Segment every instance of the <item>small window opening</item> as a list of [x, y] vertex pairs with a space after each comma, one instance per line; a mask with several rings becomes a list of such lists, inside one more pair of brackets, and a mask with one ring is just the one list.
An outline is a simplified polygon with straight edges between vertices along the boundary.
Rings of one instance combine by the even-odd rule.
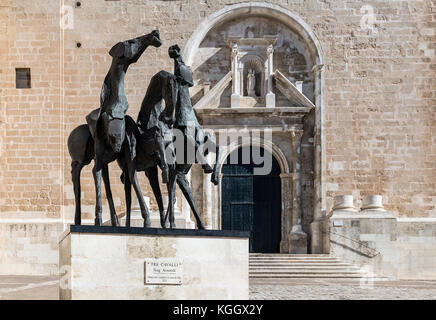
[[31, 75], [30, 68], [16, 68], [16, 88], [18, 89], [31, 88]]

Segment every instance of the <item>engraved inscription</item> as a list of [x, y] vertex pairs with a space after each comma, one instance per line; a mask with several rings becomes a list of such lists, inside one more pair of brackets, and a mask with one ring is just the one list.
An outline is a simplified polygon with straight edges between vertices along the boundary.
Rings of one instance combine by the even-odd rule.
[[181, 285], [183, 282], [183, 262], [179, 259], [171, 259], [164, 258], [160, 259], [146, 259], [145, 264], [145, 285], [154, 285], [158, 284], [169, 285]]

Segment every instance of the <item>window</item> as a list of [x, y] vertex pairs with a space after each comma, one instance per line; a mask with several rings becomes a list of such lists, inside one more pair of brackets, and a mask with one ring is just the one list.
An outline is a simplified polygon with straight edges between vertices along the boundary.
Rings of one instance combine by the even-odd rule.
[[16, 68], [16, 88], [19, 89], [27, 88], [31, 88], [31, 77], [30, 68]]

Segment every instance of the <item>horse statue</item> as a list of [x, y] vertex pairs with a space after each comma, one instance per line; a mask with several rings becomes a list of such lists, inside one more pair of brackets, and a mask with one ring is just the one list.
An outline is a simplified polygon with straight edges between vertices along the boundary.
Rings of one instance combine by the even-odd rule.
[[81, 225], [81, 197], [80, 176], [82, 168], [90, 163], [94, 158], [95, 162], [93, 171], [96, 193], [95, 226], [102, 226], [101, 176], [103, 178], [110, 209], [112, 226], [119, 226], [119, 222], [117, 217], [110, 187], [108, 168], [108, 163], [115, 161], [119, 156], [124, 156], [128, 175], [137, 195], [146, 228], [150, 226], [149, 212], [145, 202], [137, 180], [135, 168], [135, 156], [131, 151], [136, 150], [135, 139], [137, 127], [131, 125], [130, 119], [126, 117], [128, 103], [124, 91], [124, 80], [128, 67], [139, 59], [148, 46], [160, 47], [161, 43], [159, 31], [155, 30], [149, 34], [118, 43], [108, 52], [112, 57], [112, 63], [109, 71], [105, 78], [100, 97], [101, 108], [92, 111], [86, 118], [88, 125], [82, 125], [74, 129], [68, 139], [68, 148], [72, 161], [72, 177], [74, 188], [76, 206], [75, 213], [75, 225]]
[[[145, 96], [143, 100], [137, 121], [136, 151], [132, 150], [132, 152], [136, 152], [135, 170], [138, 172], [144, 171], [150, 183], [159, 208], [161, 227], [165, 228], [169, 227], [167, 216], [165, 214], [164, 209], [157, 171], [158, 165], [162, 170], [162, 176], [164, 176], [164, 166], [168, 167], [166, 153], [170, 153], [174, 159], [172, 144], [172, 138], [169, 123], [174, 123], [175, 119], [171, 113], [175, 108], [177, 100], [179, 84], [175, 75], [165, 71], [160, 71], [152, 77]], [[122, 156], [117, 159], [118, 164], [123, 171], [121, 179], [124, 184], [126, 201], [126, 227], [130, 227], [131, 223], [131, 184], [129, 178], [125, 173], [126, 167], [126, 159]], [[198, 211], [194, 203], [192, 194], [187, 180], [183, 175], [179, 175], [176, 180], [189, 203], [198, 222], [199, 228], [203, 229], [203, 225], [200, 218]], [[163, 110], [162, 101], [165, 101], [166, 108]], [[170, 136], [169, 140], [165, 141], [165, 136]], [[126, 116], [126, 119], [131, 117]]]
[[[175, 227], [174, 218], [174, 195], [170, 198], [168, 211], [172, 214], [165, 214], [157, 172], [157, 166], [163, 168], [168, 160], [170, 182], [173, 181], [173, 185], [168, 185], [168, 194], [175, 193], [175, 183], [176, 181], [189, 204], [195, 217], [198, 229], [205, 229], [194, 201], [193, 196], [186, 175], [192, 165], [183, 163], [177, 163], [170, 126], [178, 121], [174, 116], [174, 111], [178, 103], [180, 84], [180, 77], [165, 71], [160, 71], [152, 78], [142, 103], [137, 122], [136, 155], [135, 168], [136, 172], [144, 171], [152, 187], [154, 195], [158, 204], [160, 215], [161, 228]], [[121, 156], [117, 159], [119, 166], [124, 170], [121, 179], [125, 185], [126, 207], [126, 228], [131, 226], [131, 184], [128, 177], [125, 173], [126, 167], [125, 159]], [[210, 135], [206, 135], [204, 139], [196, 144], [212, 143], [219, 158], [219, 148]], [[211, 180], [217, 185], [217, 171], [204, 162], [203, 167], [205, 173], [215, 172]], [[190, 103], [189, 91], [185, 91], [185, 100], [187, 95]], [[164, 110], [161, 102], [165, 101], [166, 108]], [[171, 154], [171, 159], [167, 159], [166, 153]], [[171, 139], [164, 140], [169, 135]], [[164, 177], [164, 168], [161, 173]]]

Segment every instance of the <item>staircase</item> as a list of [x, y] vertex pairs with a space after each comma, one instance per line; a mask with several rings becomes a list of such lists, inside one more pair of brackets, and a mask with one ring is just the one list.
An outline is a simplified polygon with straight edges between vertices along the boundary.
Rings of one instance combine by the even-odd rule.
[[357, 266], [343, 262], [338, 259], [326, 254], [324, 255], [301, 255], [279, 254], [256, 254], [249, 255], [249, 273], [250, 279], [279, 279], [302, 278], [330, 278], [353, 279], [362, 278], [364, 275]]

